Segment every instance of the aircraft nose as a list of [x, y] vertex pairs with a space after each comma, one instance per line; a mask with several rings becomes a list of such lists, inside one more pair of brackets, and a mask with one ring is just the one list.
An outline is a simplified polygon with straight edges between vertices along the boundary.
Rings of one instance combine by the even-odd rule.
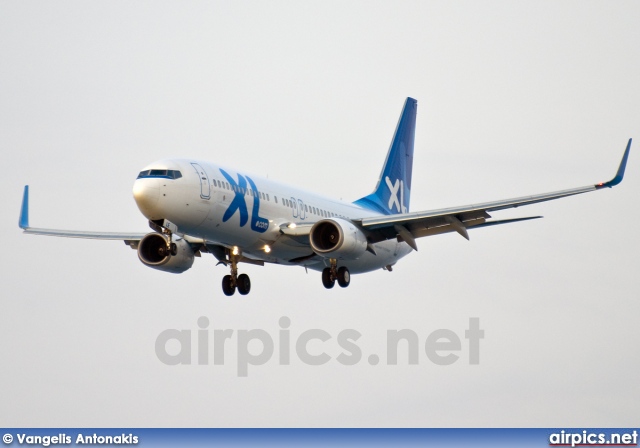
[[160, 194], [160, 189], [154, 179], [139, 179], [134, 182], [133, 193], [134, 198], [139, 209], [144, 216], [151, 220], [162, 218], [154, 215], [157, 213], [157, 205]]

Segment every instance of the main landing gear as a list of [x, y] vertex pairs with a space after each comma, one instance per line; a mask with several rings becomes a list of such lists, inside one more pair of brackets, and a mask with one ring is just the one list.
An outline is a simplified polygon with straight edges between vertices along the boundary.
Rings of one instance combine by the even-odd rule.
[[223, 293], [227, 296], [231, 296], [236, 292], [236, 288], [241, 295], [246, 295], [250, 292], [251, 286], [251, 282], [249, 276], [246, 274], [237, 275], [237, 266], [239, 255], [229, 254], [229, 262], [231, 273], [230, 275], [225, 275], [222, 280], [222, 285]]
[[336, 279], [340, 287], [345, 288], [350, 285], [350, 273], [347, 267], [343, 266], [337, 268], [337, 259], [330, 259], [330, 267], [325, 268], [322, 272], [322, 282], [325, 288], [330, 289], [334, 287]]

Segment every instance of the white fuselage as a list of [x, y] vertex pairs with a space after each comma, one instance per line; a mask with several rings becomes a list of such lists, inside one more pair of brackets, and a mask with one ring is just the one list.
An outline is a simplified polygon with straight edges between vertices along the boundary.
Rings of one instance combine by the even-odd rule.
[[[179, 233], [202, 239], [205, 243], [241, 248], [243, 255], [249, 258], [290, 265], [302, 265], [319, 271], [329, 265], [329, 260], [315, 257], [307, 241], [304, 245], [298, 237], [294, 238], [283, 234], [279, 229], [293, 223], [299, 226], [330, 218], [355, 219], [376, 216], [380, 214], [351, 204], [331, 199], [263, 178], [206, 162], [184, 159], [167, 159], [150, 164], [145, 170], [176, 170], [182, 174], [178, 179], [153, 177], [139, 178], [134, 183], [133, 194], [140, 210], [148, 220], [167, 219], [177, 226]], [[393, 265], [412, 250], [407, 244], [394, 239], [374, 244], [375, 254], [368, 252], [354, 260], [339, 260], [338, 264], [347, 266], [352, 273], [362, 273]]]

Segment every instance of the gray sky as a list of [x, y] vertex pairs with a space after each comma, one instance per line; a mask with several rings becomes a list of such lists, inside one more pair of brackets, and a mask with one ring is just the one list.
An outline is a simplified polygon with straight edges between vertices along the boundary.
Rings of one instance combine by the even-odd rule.
[[[0, 426], [637, 426], [640, 413], [638, 300], [640, 239], [637, 235], [640, 145], [640, 5], [636, 2], [541, 1], [531, 2], [57, 2], [0, 2], [0, 137], [4, 168], [0, 183], [3, 207], [2, 308], [0, 315]], [[137, 172], [150, 161], [173, 156], [213, 160], [350, 201], [369, 193], [374, 186], [405, 97], [419, 100], [411, 210], [451, 206], [586, 185], [612, 178], [628, 138], [636, 137], [624, 183], [614, 189], [495, 214], [499, 218], [541, 214], [545, 219], [471, 232], [470, 243], [456, 234], [420, 239], [418, 252], [401, 261], [394, 271], [355, 275], [349, 289], [324, 290], [318, 273], [296, 268], [247, 266], [254, 287], [248, 297], [224, 298], [219, 285], [225, 269], [206, 256], [179, 277], [146, 268], [124, 243], [23, 236], [17, 227], [22, 187], [31, 184], [31, 225], [88, 230], [148, 231], [130, 193]], [[225, 366], [165, 366], [155, 357], [154, 342], [164, 329], [196, 330], [199, 316], [210, 318], [210, 330], [263, 328], [276, 339], [281, 315], [290, 317], [292, 339], [307, 329], [322, 328], [334, 336], [333, 342], [310, 347], [337, 356], [335, 337], [343, 329], [358, 329], [363, 358], [357, 366], [305, 366], [293, 356], [292, 366], [279, 366], [277, 354], [264, 366], [250, 368], [248, 378], [237, 378], [235, 337], [229, 344]], [[385, 330], [404, 328], [417, 332], [422, 345], [431, 331], [447, 327], [464, 339], [459, 361], [448, 367], [433, 365], [421, 350], [418, 366], [408, 366], [402, 353], [398, 366], [385, 366]], [[469, 365], [464, 334], [470, 317], [478, 317], [485, 332], [478, 366]], [[365, 361], [371, 352], [382, 356], [382, 363], [373, 367]]]

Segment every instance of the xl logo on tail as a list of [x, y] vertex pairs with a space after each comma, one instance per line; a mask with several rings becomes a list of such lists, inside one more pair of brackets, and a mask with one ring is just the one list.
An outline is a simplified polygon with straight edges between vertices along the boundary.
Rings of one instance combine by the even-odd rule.
[[[388, 187], [390, 191], [390, 196], [388, 204], [388, 209], [393, 210], [394, 205], [397, 209], [398, 213], [406, 213], [407, 209], [404, 204], [404, 183], [402, 180], [396, 179], [395, 183], [392, 183], [390, 178], [386, 176], [385, 180]], [[398, 192], [400, 192], [400, 197], [398, 197]]]

